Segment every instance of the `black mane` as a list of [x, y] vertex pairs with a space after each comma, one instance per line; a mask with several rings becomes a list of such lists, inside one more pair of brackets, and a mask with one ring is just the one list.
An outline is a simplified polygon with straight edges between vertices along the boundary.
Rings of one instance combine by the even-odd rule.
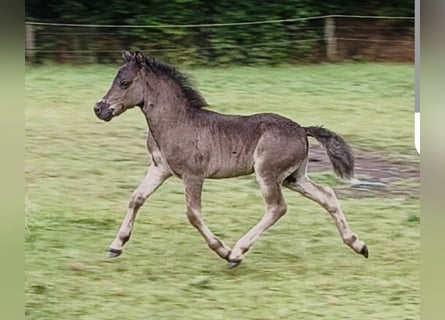
[[201, 108], [209, 105], [207, 103], [205, 100], [197, 89], [195, 89], [193, 84], [188, 76], [181, 72], [175, 67], [164, 62], [151, 57], [149, 58], [145, 57], [146, 65], [156, 73], [158, 72], [162, 74], [166, 75], [179, 85], [191, 107], [196, 108]]

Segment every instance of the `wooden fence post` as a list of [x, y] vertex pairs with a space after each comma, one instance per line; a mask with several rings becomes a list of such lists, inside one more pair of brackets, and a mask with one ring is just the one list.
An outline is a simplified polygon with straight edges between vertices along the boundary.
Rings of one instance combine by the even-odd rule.
[[31, 24], [26, 24], [26, 30], [25, 28], [26, 33], [25, 50], [25, 56], [32, 64], [35, 53], [34, 51], [35, 45], [35, 35], [34, 28]]
[[333, 17], [326, 17], [325, 20], [325, 27], [324, 29], [326, 45], [326, 55], [328, 60], [333, 61], [337, 59], [337, 40], [335, 34], [335, 22]]

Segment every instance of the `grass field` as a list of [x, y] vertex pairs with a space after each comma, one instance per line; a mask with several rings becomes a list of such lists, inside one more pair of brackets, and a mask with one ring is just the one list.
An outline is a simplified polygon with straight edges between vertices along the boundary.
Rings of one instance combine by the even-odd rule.
[[[117, 319], [121, 320], [152, 319], [323, 319], [398, 320], [419, 319], [419, 282], [420, 222], [419, 199], [414, 196], [375, 195], [358, 198], [339, 198], [351, 226], [367, 243], [370, 251], [369, 261], [355, 254], [341, 242], [331, 218], [317, 205], [290, 191], [285, 191], [289, 213], [259, 240], [239, 268], [228, 270], [225, 263], [209, 250], [201, 237], [186, 219], [181, 182], [171, 178], [149, 199], [139, 214], [133, 235], [122, 256], [114, 260], [105, 259], [106, 251], [121, 222], [131, 193], [143, 176], [149, 162], [145, 148], [146, 125], [142, 114], [135, 109], [108, 123], [100, 122], [92, 112], [93, 105], [108, 89], [118, 67], [92, 66], [81, 67], [46, 66], [26, 68], [26, 242], [25, 277], [26, 319]], [[382, 64], [338, 64], [309, 66], [209, 69], [189, 70], [212, 108], [221, 112], [245, 114], [267, 111], [280, 113], [304, 125], [323, 125], [341, 134], [355, 147], [392, 159], [417, 159], [413, 140], [414, 67], [410, 65]], [[208, 226], [230, 246], [262, 216], [263, 202], [252, 176], [206, 182], [203, 198], [203, 212]], [[312, 174], [315, 180], [323, 174]]]

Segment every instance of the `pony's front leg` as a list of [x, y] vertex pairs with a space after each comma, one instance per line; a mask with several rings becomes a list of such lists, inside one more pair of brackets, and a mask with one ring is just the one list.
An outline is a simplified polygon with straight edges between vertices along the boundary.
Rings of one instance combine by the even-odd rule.
[[215, 236], [205, 224], [201, 214], [201, 196], [203, 183], [203, 179], [194, 177], [190, 178], [184, 177], [183, 180], [185, 188], [186, 201], [187, 205], [187, 216], [190, 222], [200, 233], [204, 238], [210, 248], [218, 254], [222, 259], [227, 259], [231, 252], [230, 248]]
[[165, 180], [172, 175], [160, 165], [151, 164], [145, 176], [139, 186], [135, 190], [132, 195], [130, 201], [125, 217], [119, 230], [109, 249], [108, 257], [112, 258], [118, 256], [122, 253], [122, 249], [124, 245], [130, 238], [136, 216], [138, 211], [145, 201]]

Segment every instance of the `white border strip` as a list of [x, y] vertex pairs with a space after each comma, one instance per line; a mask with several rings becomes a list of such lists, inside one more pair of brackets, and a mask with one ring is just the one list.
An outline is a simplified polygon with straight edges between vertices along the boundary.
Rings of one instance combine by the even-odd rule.
[[415, 148], [420, 156], [420, 0], [416, 0], [415, 3], [415, 106], [414, 115], [415, 119], [414, 120], [415, 124], [414, 136]]
[[415, 147], [417, 151], [419, 154], [420, 156], [420, 112], [415, 112], [414, 115], [414, 123], [415, 129], [414, 127], [415, 135]]

